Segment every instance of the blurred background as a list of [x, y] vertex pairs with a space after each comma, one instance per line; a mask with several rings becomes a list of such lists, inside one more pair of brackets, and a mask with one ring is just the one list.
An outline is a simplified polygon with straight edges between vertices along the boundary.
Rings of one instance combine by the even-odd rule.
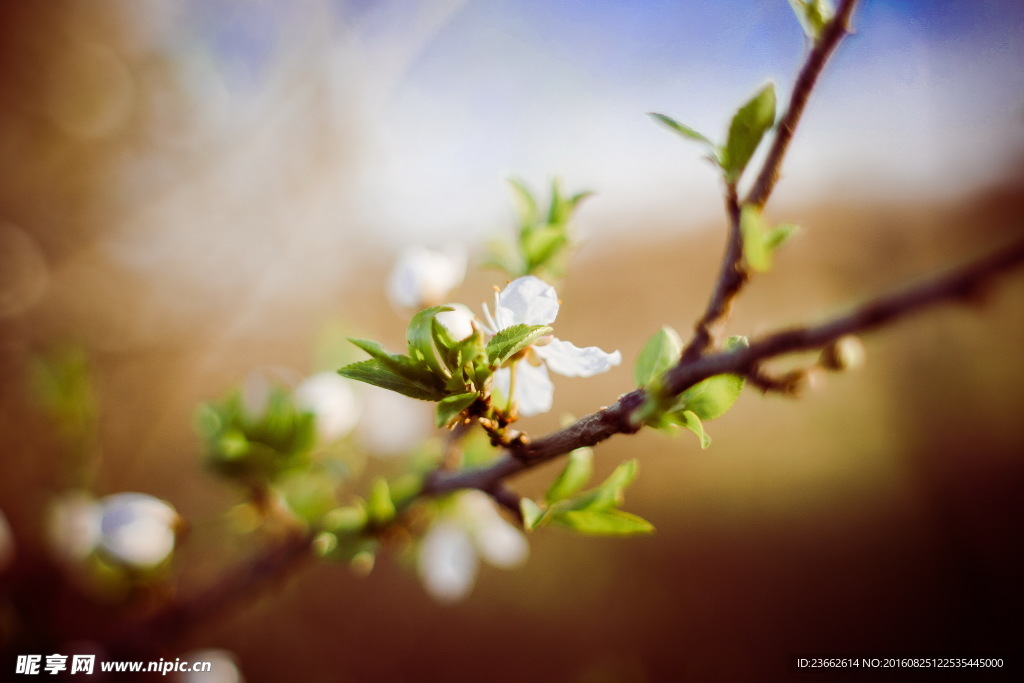
[[[557, 427], [563, 414], [586, 415], [631, 389], [631, 362], [646, 338], [664, 323], [686, 332], [704, 307], [722, 249], [721, 187], [699, 151], [652, 124], [644, 113], [662, 111], [720, 140], [733, 110], [769, 78], [786, 94], [806, 44], [786, 2], [617, 2], [466, 0], [411, 2], [225, 0], [0, 3], [0, 506], [15, 539], [0, 584], [8, 598], [28, 573], [59, 586], [59, 573], [45, 557], [44, 508], [67, 483], [69, 449], [28, 391], [32, 357], [59, 343], [83, 348], [95, 378], [97, 494], [143, 490], [170, 502], [191, 525], [175, 559], [183, 593], [212, 579], [240, 547], [225, 548], [214, 528], [240, 494], [204, 471], [192, 422], [196, 405], [237, 387], [255, 367], [300, 376], [357, 358], [339, 341], [347, 334], [400, 345], [406, 322], [384, 294], [388, 270], [404, 245], [463, 246], [475, 257], [488, 239], [511, 235], [513, 216], [506, 178], [515, 176], [540, 189], [558, 175], [568, 190], [595, 190], [580, 209], [557, 330], [561, 338], [623, 352], [624, 366], [592, 380], [556, 380], [556, 411], [523, 424], [537, 435]], [[861, 372], [833, 377], [798, 402], [746, 392], [732, 412], [707, 426], [714, 446], [701, 452], [692, 438], [649, 433], [613, 440], [597, 449], [599, 475], [632, 456], [642, 464], [625, 506], [658, 526], [653, 538], [599, 541], [546, 530], [531, 537], [531, 560], [514, 573], [484, 568], [468, 601], [436, 605], [401, 562], [384, 556], [366, 579], [336, 565], [309, 566], [167, 648], [170, 655], [207, 646], [234, 652], [245, 680], [564, 680], [568, 681], [771, 680], [785, 677], [789, 652], [1009, 657], [1022, 640], [1023, 429], [1024, 280], [1018, 273], [1000, 282], [978, 306], [931, 311], [866, 339], [868, 363]], [[1015, 0], [975, 3], [867, 0], [811, 102], [768, 214], [805, 230], [745, 292], [729, 331], [747, 335], [818, 318], [1021, 235], [1024, 192], [1024, 8]], [[72, 589], [38, 587], [35, 630], [50, 648], [98, 637]], [[503, 274], [472, 269], [454, 298], [477, 310]], [[23, 643], [24, 618], [5, 605], [0, 621], [3, 644]], [[512, 482], [524, 494], [541, 494], [557, 470], [548, 467]]]

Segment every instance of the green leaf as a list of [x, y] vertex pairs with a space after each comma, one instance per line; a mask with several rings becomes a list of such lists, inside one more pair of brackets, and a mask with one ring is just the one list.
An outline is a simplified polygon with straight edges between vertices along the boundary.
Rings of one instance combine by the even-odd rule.
[[634, 368], [634, 380], [638, 386], [646, 386], [678, 362], [682, 349], [682, 342], [675, 330], [670, 327], [665, 326], [653, 335], [644, 346], [638, 356]]
[[501, 330], [495, 334], [486, 346], [486, 352], [492, 366], [498, 367], [520, 351], [526, 348], [539, 337], [550, 332], [552, 328], [542, 325], [535, 325], [517, 324]]
[[339, 374], [347, 378], [363, 382], [402, 394], [408, 397], [422, 400], [433, 401], [441, 400], [444, 396], [444, 391], [407, 378], [397, 374], [385, 367], [376, 359], [370, 359], [348, 365], [338, 370]]
[[540, 228], [523, 235], [522, 240], [522, 247], [527, 270], [532, 271], [543, 266], [556, 257], [560, 250], [567, 246], [569, 242], [569, 237], [564, 226], [553, 225]]
[[321, 525], [325, 530], [336, 533], [350, 534], [362, 531], [368, 520], [368, 514], [365, 506], [360, 500], [353, 505], [334, 508], [325, 514], [321, 521]]
[[685, 410], [679, 417], [678, 423], [695, 434], [699, 438], [702, 450], [707, 448], [711, 445], [711, 440], [704, 430], [701, 420], [693, 411]]
[[613, 508], [622, 502], [625, 488], [635, 478], [638, 466], [636, 460], [630, 460], [619, 465], [606, 480], [597, 487], [572, 497], [564, 499], [553, 505], [552, 509], [564, 512], [570, 510], [601, 510]]
[[552, 181], [551, 190], [551, 197], [547, 219], [547, 225], [557, 225], [564, 224], [567, 220], [571, 211], [572, 206], [567, 206], [561, 195], [560, 182], [556, 179]]
[[529, 498], [524, 497], [520, 499], [520, 509], [523, 519], [523, 523], [525, 530], [530, 531], [537, 528], [544, 519], [545, 511], [538, 506], [536, 502]]
[[710, 420], [720, 416], [730, 409], [741, 393], [744, 383], [743, 377], [732, 374], [722, 374], [707, 379], [688, 389], [680, 394], [677, 411], [691, 411], [702, 420]]
[[559, 513], [553, 517], [554, 521], [585, 535], [602, 536], [622, 536], [654, 533], [654, 527], [651, 523], [638, 516], [616, 509], [610, 510], [590, 510], [570, 511]]
[[738, 181], [765, 134], [774, 125], [776, 104], [774, 84], [769, 83], [737, 111], [731, 122], [722, 160], [726, 181], [732, 183]]
[[773, 251], [784, 244], [800, 231], [800, 226], [793, 224], [785, 223], [777, 226], [767, 232], [765, 241], [768, 248]]
[[733, 335], [726, 339], [723, 345], [726, 351], [733, 351], [742, 348], [746, 348], [750, 345], [747, 337], [742, 335]]
[[367, 353], [383, 367], [405, 378], [428, 387], [439, 387], [442, 383], [441, 378], [436, 376], [431, 370], [422, 363], [408, 356], [389, 353], [376, 341], [349, 338], [349, 341]]
[[834, 15], [834, 10], [829, 0], [788, 0], [806, 35], [816, 41], [820, 36], [822, 31]]
[[369, 517], [374, 523], [383, 525], [388, 523], [395, 517], [396, 509], [390, 494], [390, 489], [386, 480], [382, 477], [378, 477], [373, 480], [367, 502], [367, 510]]
[[512, 188], [515, 200], [518, 215], [521, 226], [531, 226], [535, 224], [539, 217], [539, 209], [536, 201], [529, 189], [522, 182], [517, 179], [508, 179], [508, 182]]
[[755, 205], [747, 204], [741, 208], [740, 224], [743, 246], [744, 258], [750, 267], [760, 272], [765, 272], [771, 268], [774, 251], [787, 241], [799, 231], [799, 227], [793, 224], [782, 224], [770, 229], [765, 222], [759, 208]]
[[688, 139], [702, 144], [712, 149], [718, 147], [710, 139], [692, 128], [683, 124], [668, 116], [662, 114], [650, 112], [648, 115], [671, 130]]
[[760, 208], [752, 204], [746, 204], [741, 208], [740, 225], [743, 242], [743, 254], [748, 265], [756, 271], [764, 272], [771, 268], [771, 251], [767, 242], [767, 229], [761, 214]]
[[550, 504], [569, 497], [580, 491], [590, 478], [593, 467], [593, 450], [587, 446], [570, 452], [566, 466], [549, 488], [545, 496], [546, 501]]
[[478, 394], [474, 393], [464, 393], [446, 397], [438, 402], [436, 412], [436, 426], [442, 428], [448, 425], [455, 419], [478, 398]]
[[406, 338], [409, 356], [415, 361], [428, 367], [433, 374], [446, 379], [449, 375], [440, 365], [434, 351], [433, 321], [438, 313], [455, 310], [448, 306], [435, 306], [420, 311], [413, 316], [407, 328]]

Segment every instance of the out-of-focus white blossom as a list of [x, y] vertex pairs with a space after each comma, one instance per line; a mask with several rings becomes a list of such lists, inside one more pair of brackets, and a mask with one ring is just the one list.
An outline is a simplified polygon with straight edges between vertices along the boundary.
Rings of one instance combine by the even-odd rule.
[[391, 391], [368, 385], [362, 388], [363, 405], [362, 416], [355, 431], [359, 444], [371, 454], [383, 458], [407, 455], [423, 441], [433, 430], [433, 416], [432, 406], [426, 402], [414, 401]]
[[301, 408], [315, 414], [317, 434], [322, 441], [332, 441], [347, 435], [357, 424], [360, 414], [360, 404], [350, 382], [334, 372], [322, 372], [308, 378], [298, 385], [294, 393], [296, 404]]
[[152, 568], [163, 562], [173, 551], [175, 543], [175, 530], [179, 517], [171, 505], [150, 495], [141, 493], [118, 493], [96, 500], [84, 492], [77, 491], [61, 496], [50, 509], [49, 528], [50, 540], [59, 556], [68, 561], [80, 561], [98, 549], [116, 561], [126, 566], [142, 569]]
[[466, 597], [474, 585], [480, 558], [497, 567], [512, 568], [521, 565], [528, 556], [528, 545], [523, 535], [500, 516], [492, 500], [484, 492], [468, 491], [457, 494], [450, 507], [431, 527], [421, 542], [418, 560], [419, 573], [429, 594], [440, 602], [456, 602]]
[[75, 562], [82, 560], [94, 551], [99, 541], [100, 531], [101, 509], [99, 503], [90, 495], [83, 491], [71, 491], [60, 496], [50, 505], [47, 528], [50, 543], [59, 558], [66, 561]]
[[464, 340], [473, 333], [475, 317], [471, 310], [463, 304], [446, 304], [453, 310], [440, 312], [434, 317], [450, 332], [455, 339]]
[[387, 293], [394, 307], [420, 309], [443, 302], [450, 292], [462, 282], [465, 275], [467, 258], [463, 251], [440, 251], [417, 246], [407, 249], [401, 253], [389, 277]]
[[[495, 387], [507, 396], [511, 390], [520, 414], [524, 416], [537, 415], [548, 411], [552, 408], [554, 387], [547, 370], [569, 377], [588, 377], [604, 372], [621, 363], [621, 353], [616, 351], [609, 353], [595, 346], [582, 348], [551, 336], [544, 336], [529, 347], [531, 352], [513, 368], [502, 368], [495, 373]], [[549, 325], [555, 321], [560, 307], [555, 289], [534, 276], [525, 276], [513, 281], [496, 295], [494, 315], [484, 306], [485, 322], [491, 335], [516, 324], [536, 325]], [[511, 382], [512, 371], [516, 372], [514, 389]]]
[[244, 679], [239, 668], [234, 654], [227, 650], [215, 648], [190, 651], [181, 656], [182, 660], [193, 663], [200, 662], [209, 662], [211, 666], [209, 672], [189, 672], [177, 674], [177, 679], [183, 683], [243, 683]]
[[15, 555], [15, 546], [13, 533], [5, 516], [2, 510], [0, 510], [0, 572], [2, 572], [13, 562]]
[[179, 518], [174, 508], [166, 502], [152, 496], [140, 493], [121, 493], [108, 496], [100, 500], [102, 510], [99, 547], [111, 556], [126, 565], [139, 568], [152, 568], [164, 561], [173, 551], [175, 543], [175, 528]]

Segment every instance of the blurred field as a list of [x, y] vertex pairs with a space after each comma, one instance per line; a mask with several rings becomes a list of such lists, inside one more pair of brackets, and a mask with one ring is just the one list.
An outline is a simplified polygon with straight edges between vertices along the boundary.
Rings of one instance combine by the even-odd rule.
[[[626, 508], [653, 521], [659, 530], [652, 538], [594, 541], [545, 530], [534, 536], [528, 566], [514, 573], [484, 568], [471, 599], [454, 607], [434, 605], [411, 572], [387, 556], [362, 580], [338, 566], [306, 566], [169, 651], [217, 645], [237, 653], [247, 681], [540, 680], [574, 681], [773, 680], [785, 678], [787, 653], [1013, 657], [1022, 639], [1024, 436], [1024, 273], [1001, 280], [979, 306], [936, 309], [867, 338], [868, 360], [861, 371], [833, 377], [798, 401], [746, 392], [732, 412], [707, 426], [714, 445], [702, 453], [692, 437], [646, 433], [598, 447], [599, 475], [625, 458], [640, 458], [641, 476], [628, 493]], [[171, 501], [192, 525], [180, 552], [181, 592], [203, 584], [244, 547], [221, 547], [222, 514], [239, 495], [203, 471], [192, 423], [196, 403], [223, 395], [255, 367], [280, 367], [302, 375], [318, 368], [314, 352], [329, 325], [397, 347], [405, 324], [385, 300], [383, 285], [394, 251], [374, 239], [374, 221], [351, 210], [353, 189], [345, 185], [360, 163], [359, 127], [340, 125], [316, 81], [280, 90], [300, 102], [266, 118], [304, 126], [285, 139], [263, 140], [258, 105], [242, 135], [228, 121], [207, 139], [198, 134], [163, 53], [137, 48], [118, 21], [77, 23], [76, 14], [4, 4], [0, 90], [0, 287], [0, 506], [16, 534], [17, 564], [0, 578], [2, 593], [33, 571], [39, 621], [58, 643], [90, 638], [108, 626], [65, 587], [56, 591], [42, 545], [40, 510], [60, 485], [66, 451], [25, 390], [29, 359], [56, 341], [80, 342], [93, 359], [101, 414], [99, 492], [142, 490]], [[805, 227], [769, 274], [755, 279], [738, 306], [730, 332], [752, 334], [817, 319], [1024, 233], [1024, 175], [1018, 165], [985, 189], [941, 199], [805, 204], [792, 201], [768, 214]], [[649, 334], [665, 323], [685, 333], [704, 305], [722, 248], [722, 226], [688, 224], [685, 209], [604, 219], [600, 195], [586, 202], [579, 218], [585, 240], [571, 260], [557, 333], [576, 344], [623, 350], [624, 367], [591, 380], [557, 380], [556, 411], [580, 416], [609, 403], [631, 387], [631, 361]], [[105, 98], [57, 98], [68, 89], [31, 76], [41, 65], [91, 94], [83, 64], [100, 69]], [[493, 272], [473, 272], [454, 298], [476, 309], [502, 277]], [[38, 27], [44, 18], [88, 54], [62, 66], [66, 53], [48, 50]], [[540, 494], [556, 470], [548, 467], [512, 482], [523, 494]], [[558, 426], [558, 413], [523, 424], [538, 435]], [[10, 614], [0, 615], [0, 642], [18, 638]]]

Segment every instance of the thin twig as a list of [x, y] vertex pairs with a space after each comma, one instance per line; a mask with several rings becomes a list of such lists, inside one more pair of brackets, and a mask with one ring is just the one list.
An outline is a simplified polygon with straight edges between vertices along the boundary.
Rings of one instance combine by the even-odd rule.
[[726, 248], [715, 286], [704, 313], [695, 326], [694, 335], [682, 353], [682, 362], [687, 363], [694, 361], [708, 348], [714, 344], [721, 328], [730, 315], [733, 303], [750, 277], [743, 258], [743, 244], [740, 221], [740, 207], [735, 184], [731, 183], [726, 186], [726, 209], [729, 222], [729, 230]]
[[[778, 123], [771, 146], [752, 189], [744, 202], [762, 207], [769, 197], [778, 179], [784, 158], [810, 96], [829, 58], [841, 40], [849, 31], [850, 18], [858, 0], [843, 0], [838, 8], [834, 17], [823, 30], [800, 70], [792, 92], [786, 112]], [[750, 277], [743, 259], [743, 242], [740, 227], [740, 203], [735, 185], [731, 183], [726, 186], [726, 206], [729, 223], [729, 234], [719, 273], [705, 311], [695, 326], [694, 334], [681, 355], [684, 363], [693, 362], [714, 345], [737, 297]]]
[[820, 36], [816, 41], [797, 77], [786, 112], [777, 125], [773, 141], [759, 174], [745, 202], [762, 208], [771, 194], [778, 179], [784, 157], [792, 140], [811, 93], [828, 60], [845, 35], [850, 32], [850, 20], [858, 0], [841, 0], [833, 19], [824, 27]]

